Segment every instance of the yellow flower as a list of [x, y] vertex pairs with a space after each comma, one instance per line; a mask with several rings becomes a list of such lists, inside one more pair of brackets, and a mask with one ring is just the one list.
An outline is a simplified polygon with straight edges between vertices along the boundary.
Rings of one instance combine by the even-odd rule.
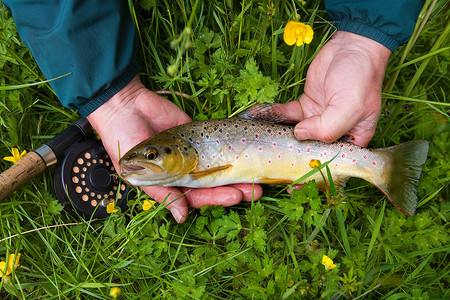
[[289, 21], [284, 29], [284, 33], [283, 37], [284, 41], [287, 45], [291, 46], [295, 44], [300, 47], [303, 43], [310, 44], [313, 38], [314, 32], [311, 26], [300, 22], [293, 21]]
[[320, 168], [321, 164], [320, 160], [315, 159], [311, 159], [309, 164], [311, 168]]
[[121, 293], [121, 289], [118, 287], [112, 287], [110, 290], [110, 295], [113, 299], [117, 299], [120, 295]]
[[142, 205], [143, 210], [146, 211], [150, 209], [156, 202], [157, 201], [149, 200], [145, 200], [143, 204]]
[[23, 152], [19, 154], [19, 152], [18, 148], [13, 148], [12, 147], [11, 152], [13, 156], [4, 157], [3, 159], [11, 162], [16, 163], [27, 153], [26, 150], [22, 151]]
[[326, 271], [334, 269], [336, 266], [336, 264], [334, 264], [333, 260], [327, 256], [323, 254], [322, 263], [325, 267]]
[[[16, 257], [16, 259], [14, 254], [10, 254], [9, 259], [8, 258], [7, 262], [1, 261], [0, 264], [0, 277], [2, 277], [10, 275], [14, 269], [15, 270], [18, 267], [19, 261], [21, 255], [19, 252]], [[6, 273], [2, 273], [5, 271], [6, 268]], [[15, 263], [14, 261], [15, 258]]]
[[106, 208], [107, 213], [109, 214], [114, 213], [119, 211], [117, 210], [119, 209], [115, 208], [115, 204], [116, 203], [112, 202], [108, 204]]

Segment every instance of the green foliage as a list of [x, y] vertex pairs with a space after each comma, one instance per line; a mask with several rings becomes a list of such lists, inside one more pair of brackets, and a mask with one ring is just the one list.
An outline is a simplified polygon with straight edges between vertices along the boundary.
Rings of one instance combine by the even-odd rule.
[[[142, 192], [129, 202], [130, 210], [116, 213], [103, 220], [83, 221], [62, 211], [52, 192], [52, 168], [23, 186], [0, 205], [0, 261], [16, 251], [21, 253], [20, 265], [10, 277], [0, 283], [0, 299], [109, 299], [109, 288], [119, 286], [124, 299], [320, 299], [354, 298], [375, 299], [427, 299], [448, 298], [450, 238], [448, 234], [450, 214], [449, 190], [450, 172], [450, 131], [448, 106], [439, 105], [448, 98], [448, 51], [429, 51], [441, 39], [449, 12], [445, 9], [446, 1], [426, 1], [426, 10], [419, 22], [430, 16], [426, 24], [414, 33], [415, 45], [404, 46], [392, 55], [387, 70], [382, 113], [372, 147], [380, 147], [414, 139], [430, 140], [429, 158], [425, 166], [419, 188], [420, 204], [415, 217], [407, 217], [393, 208], [377, 190], [360, 180], [350, 180], [345, 190], [345, 199], [320, 192], [313, 181], [288, 195], [282, 187], [265, 187], [263, 198], [256, 202], [242, 203], [231, 208], [211, 206], [191, 211], [185, 224], [177, 224], [163, 206], [157, 205], [146, 212], [139, 208], [146, 197]], [[140, 31], [140, 53], [141, 77], [152, 90], [171, 90], [169, 98], [196, 119], [229, 117], [242, 107], [265, 101], [285, 102], [298, 99], [303, 90], [306, 71], [316, 52], [330, 36], [323, 4], [319, 1], [172, 1], [140, 0], [133, 3]], [[0, 89], [0, 150], [7, 157], [11, 147], [30, 150], [60, 131], [78, 116], [75, 112], [62, 108], [47, 83], [16, 90]], [[40, 82], [43, 78], [30, 53], [20, 40], [9, 11], [0, 6], [0, 81], [2, 87]], [[283, 28], [288, 20], [297, 19], [314, 25], [315, 37], [312, 43], [298, 48], [284, 45], [282, 39]], [[322, 263], [323, 254], [329, 256], [337, 266], [327, 271]], [[11, 163], [1, 160], [0, 165], [4, 171]], [[190, 98], [179, 97], [175, 92], [190, 94]]]

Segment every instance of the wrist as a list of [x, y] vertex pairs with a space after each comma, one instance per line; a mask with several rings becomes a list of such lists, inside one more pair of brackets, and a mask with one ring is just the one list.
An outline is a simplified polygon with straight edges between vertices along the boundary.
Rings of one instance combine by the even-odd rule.
[[111, 118], [113, 118], [121, 113], [123, 114], [125, 110], [135, 109], [134, 102], [138, 95], [142, 93], [145, 89], [144, 85], [141, 82], [139, 76], [135, 76], [130, 82], [117, 93], [93, 112], [87, 116], [87, 118], [93, 128], [99, 133], [100, 128], [106, 125]]
[[363, 52], [370, 56], [371, 60], [375, 63], [380, 64], [385, 68], [387, 64], [389, 58], [392, 53], [387, 47], [372, 39], [361, 35], [349, 32], [337, 30], [335, 33], [330, 41], [330, 42], [338, 44], [345, 49], [354, 51]]

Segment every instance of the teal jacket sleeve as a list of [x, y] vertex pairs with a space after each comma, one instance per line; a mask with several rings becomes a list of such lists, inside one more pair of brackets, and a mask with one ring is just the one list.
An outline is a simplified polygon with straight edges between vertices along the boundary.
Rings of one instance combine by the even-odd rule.
[[69, 75], [51, 82], [51, 86], [64, 106], [78, 111], [81, 115], [86, 116], [95, 110], [125, 86], [138, 72], [138, 66], [136, 60], [137, 38], [134, 25], [130, 16], [127, 1], [121, 0], [60, 0], [7, 0], [3, 2], [11, 11], [19, 33], [23, 41], [31, 51], [38, 65], [48, 80], [69, 73]]
[[418, 16], [425, 1], [419, 0], [347, 0], [325, 0], [325, 5], [329, 18], [339, 30], [355, 33], [372, 39], [380, 43], [388, 48], [393, 52], [402, 44], [406, 43], [411, 36]]

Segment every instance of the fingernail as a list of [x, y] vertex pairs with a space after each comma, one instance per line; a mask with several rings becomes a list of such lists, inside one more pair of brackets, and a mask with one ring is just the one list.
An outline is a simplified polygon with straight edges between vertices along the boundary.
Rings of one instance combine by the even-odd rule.
[[182, 215], [177, 208], [174, 207], [170, 209], [170, 211], [177, 223], [181, 223], [180, 222], [183, 216]]
[[312, 139], [312, 138], [309, 131], [306, 129], [301, 128], [299, 129], [295, 129], [294, 132], [295, 136], [299, 139], [304, 140], [308, 139]]

